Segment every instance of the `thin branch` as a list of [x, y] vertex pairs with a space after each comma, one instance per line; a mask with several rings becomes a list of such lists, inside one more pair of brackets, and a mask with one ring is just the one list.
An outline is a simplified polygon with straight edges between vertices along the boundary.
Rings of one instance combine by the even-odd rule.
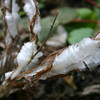
[[42, 45], [35, 54], [34, 57], [40, 52], [43, 46], [44, 46], [50, 35], [54, 26], [56, 20], [58, 16], [59, 12], [57, 11], [56, 15], [52, 24], [48, 34], [45, 40]]
[[99, 8], [100, 8], [100, 4], [98, 4], [92, 0], [84, 0], [95, 6]]
[[31, 22], [30, 20], [30, 29], [32, 37], [31, 36], [31, 40], [32, 42], [35, 38], [37, 42], [37, 39], [35, 33], [33, 31], [36, 21], [38, 14], [38, 9], [36, 1], [34, 0], [35, 5], [36, 9], [36, 13], [33, 17]]

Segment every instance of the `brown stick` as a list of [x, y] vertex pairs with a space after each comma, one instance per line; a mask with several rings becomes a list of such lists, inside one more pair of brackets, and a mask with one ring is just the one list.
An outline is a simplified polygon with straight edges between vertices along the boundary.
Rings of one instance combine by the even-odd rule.
[[95, 6], [99, 8], [100, 8], [100, 4], [98, 4], [92, 0], [84, 0]]
[[51, 33], [54, 26], [56, 20], [58, 16], [58, 13], [60, 12], [57, 11], [55, 18], [52, 24], [48, 34], [45, 40], [42, 45], [35, 54], [34, 57], [39, 53], [37, 52], [41, 52], [40, 51], [45, 44], [49, 37]]

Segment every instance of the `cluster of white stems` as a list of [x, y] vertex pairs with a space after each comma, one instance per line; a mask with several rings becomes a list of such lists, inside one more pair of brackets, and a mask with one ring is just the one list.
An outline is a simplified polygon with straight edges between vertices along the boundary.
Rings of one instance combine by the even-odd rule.
[[[40, 79], [44, 80], [45, 79], [58, 75], [65, 75], [70, 72], [74, 70], [80, 70], [78, 71], [84, 70], [87, 68], [92, 69], [99, 65], [100, 65], [100, 33], [99, 33], [93, 38], [88, 38], [90, 37], [85, 38], [81, 41], [78, 43], [72, 45], [63, 49], [57, 51], [51, 54], [38, 66], [38, 61], [39, 59], [43, 54], [37, 50], [37, 41], [40, 35], [41, 28], [40, 21], [40, 16], [38, 7], [38, 3], [34, 0], [23, 0], [24, 6], [23, 5], [23, 10], [25, 11], [29, 21], [29, 30], [32, 36], [31, 41], [28, 42], [23, 45], [19, 52], [16, 53], [16, 58], [14, 59], [16, 67], [14, 70], [10, 71], [5, 73], [5, 79], [0, 87], [0, 97], [2, 97], [15, 91], [21, 88], [24, 88], [27, 83], [28, 85], [28, 80], [31, 82], [30, 80], [33, 79], [33, 81]], [[18, 23], [20, 20], [20, 16], [18, 12], [19, 12], [20, 8], [16, 1], [18, 0], [3, 0], [4, 5], [4, 13], [5, 33], [5, 43], [8, 49], [9, 49], [9, 46], [16, 37], [17, 35], [18, 37]], [[6, 61], [7, 55], [5, 54], [6, 55], [3, 60], [4, 62], [2, 63], [6, 63]], [[23, 76], [25, 80], [20, 80], [23, 79]]]
[[[51, 64], [51, 69], [40, 76], [40, 79], [45, 79], [49, 77], [56, 76], [54, 75], [66, 74], [71, 71], [76, 70], [84, 70], [87, 66], [90, 70], [91, 69], [100, 64], [100, 55], [99, 57], [100, 51], [100, 34], [98, 34], [94, 39], [90, 38], [86, 38], [84, 39], [79, 43], [72, 45], [67, 48], [66, 48], [59, 54], [55, 54], [55, 57], [52, 63]], [[34, 55], [37, 51], [37, 45], [34, 39], [33, 41], [25, 43], [21, 50], [20, 51], [17, 55], [16, 59], [17, 61], [17, 68], [11, 72], [6, 73], [5, 75], [6, 79], [10, 78], [11, 80], [15, 78], [23, 71], [30, 68], [34, 67], [38, 60], [40, 56], [41, 58], [42, 54], [40, 51], [34, 58]], [[14, 37], [18, 34], [17, 27], [19, 19], [20, 18], [18, 13], [19, 9], [18, 4], [17, 6], [16, 0], [12, 0], [12, 12], [8, 12], [10, 11], [6, 10], [5, 20], [6, 18], [7, 26], [8, 26], [6, 39], [7, 43], [10, 43], [11, 41], [9, 37], [11, 36]], [[32, 22], [34, 19], [35, 21], [30, 25], [34, 28], [32, 30], [34, 34], [39, 36], [41, 29], [40, 22], [40, 18], [39, 13], [37, 7], [37, 2], [34, 0], [23, 0], [24, 4], [24, 6], [23, 8], [26, 13], [28, 17], [30, 22]], [[25, 77], [37, 75], [37, 73], [44, 71], [48, 66], [49, 63], [51, 63], [47, 61], [30, 73], [24, 75], [21, 77]], [[10, 0], [5, 0], [4, 3], [6, 8], [10, 9]]]
[[[38, 63], [38, 59], [42, 56], [42, 54], [40, 51], [34, 58], [34, 55], [37, 51], [37, 45], [35, 41], [35, 39], [30, 42], [24, 43], [24, 44], [21, 49], [19, 53], [17, 53], [16, 62], [17, 60], [17, 68], [11, 72], [9, 72], [5, 74], [5, 78], [8, 79], [10, 77], [12, 79], [13, 79], [20, 74], [23, 70], [27, 70], [32, 67], [36, 67], [34, 66]], [[6, 8], [5, 13], [4, 19], [5, 19], [7, 25], [6, 36], [5, 41], [7, 46], [9, 46], [11, 44], [12, 40], [12, 38], [15, 38], [18, 34], [18, 24], [20, 17], [19, 13], [18, 12], [20, 8], [16, 2], [16, 0], [12, 0], [12, 3], [11, 0], [4, 0], [4, 7]], [[41, 30], [40, 19], [40, 17], [38, 9], [38, 5], [36, 1], [34, 0], [23, 0], [24, 5], [23, 9], [26, 13], [28, 17], [29, 21], [29, 23], [31, 23], [33, 30], [32, 28], [33, 33], [31, 34], [35, 35], [37, 34], [38, 38]], [[11, 6], [12, 4], [12, 8], [10, 8]], [[30, 27], [29, 30], [31, 30]]]

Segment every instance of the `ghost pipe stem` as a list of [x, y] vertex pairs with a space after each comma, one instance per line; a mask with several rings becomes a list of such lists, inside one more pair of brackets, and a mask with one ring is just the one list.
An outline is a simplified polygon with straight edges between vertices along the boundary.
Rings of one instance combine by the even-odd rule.
[[[37, 61], [38, 63], [38, 58], [42, 56], [42, 53], [39, 52], [34, 58], [34, 56], [37, 51], [37, 45], [36, 43], [38, 39], [40, 31], [41, 31], [40, 19], [38, 5], [37, 7], [37, 2], [34, 0], [23, 0], [24, 4], [24, 7], [23, 8], [27, 15], [29, 19], [30, 27], [30, 31], [33, 37], [32, 38], [31, 42], [28, 42], [23, 45], [25, 46], [22, 46], [22, 48], [18, 54], [17, 56], [17, 60], [18, 66], [12, 74], [11, 77], [11, 79], [13, 79], [19, 75], [23, 69], [28, 68], [30, 64], [33, 64], [33, 67]], [[34, 37], [35, 35], [35, 39]]]
[[33, 67], [38, 61], [39, 57], [43, 56], [42, 55], [42, 53], [40, 52], [34, 57], [33, 58], [34, 55], [37, 51], [37, 44], [36, 46], [35, 41], [31, 41], [33, 42], [28, 42], [23, 45], [22, 48], [18, 54], [17, 57], [16, 56], [18, 66], [15, 70], [15, 72], [14, 70], [11, 76], [11, 79], [13, 79], [18, 76], [21, 72], [21, 70], [22, 72], [24, 68], [25, 70], [26, 66], [28, 70], [28, 66], [29, 68], [31, 63]]
[[17, 54], [17, 50], [19, 47], [17, 40], [18, 40], [18, 24], [20, 17], [18, 13], [19, 9], [19, 7], [16, 1], [17, 0], [2, 0], [2, 9], [3, 13], [4, 29], [4, 34], [5, 48], [1, 56], [0, 63], [0, 75], [1, 73], [0, 80], [2, 75], [3, 76], [5, 72], [11, 71], [12, 69], [16, 67], [16, 59], [15, 59]]
[[38, 7], [38, 3], [34, 0], [23, 0], [24, 2], [24, 7], [23, 8], [27, 15], [29, 20], [29, 29], [32, 35], [32, 40], [34, 40], [35, 39], [37, 43], [40, 33], [41, 29], [40, 20], [40, 16]]
[[57, 51], [49, 56], [44, 60], [40, 66], [30, 73], [23, 76], [24, 77], [35, 76], [39, 78], [40, 79], [44, 79], [58, 75], [62, 75], [62, 74], [64, 75], [74, 70], [84, 70], [88, 67], [91, 71], [91, 69], [96, 67], [96, 66], [100, 65], [100, 32], [96, 37], [92, 39], [93, 38], [84, 38], [83, 40], [76, 44], [74, 44], [62, 50], [58, 51]]
[[5, 30], [5, 36], [6, 34], [5, 38], [5, 42], [8, 47], [12, 41], [12, 39], [14, 39], [18, 34], [18, 24], [20, 17], [18, 13], [19, 9], [19, 7], [17, 3], [16, 4], [16, 0], [4, 0], [3, 4], [4, 6], [4, 21], [6, 29]]

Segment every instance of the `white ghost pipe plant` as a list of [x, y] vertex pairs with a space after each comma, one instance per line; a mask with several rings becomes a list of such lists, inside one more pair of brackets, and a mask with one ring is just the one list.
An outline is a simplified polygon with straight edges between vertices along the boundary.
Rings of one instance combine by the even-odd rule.
[[37, 51], [37, 44], [36, 46], [35, 41], [31, 41], [33, 42], [28, 42], [23, 45], [25, 46], [22, 46], [22, 48], [18, 54], [16, 60], [17, 58], [17, 62], [18, 66], [12, 74], [11, 77], [11, 79], [13, 79], [20, 74], [20, 72], [24, 70], [26, 68], [27, 69], [31, 67], [31, 66], [34, 67], [35, 65], [38, 61], [38, 60], [42, 55], [42, 53], [40, 52], [34, 57], [33, 58], [34, 55]]
[[[39, 12], [37, 4], [38, 3], [34, 0], [23, 0], [25, 5], [24, 6], [23, 8], [27, 15], [31, 24], [32, 24], [33, 29], [32, 29], [34, 34], [37, 34], [39, 38], [40, 30], [41, 32], [40, 18]], [[30, 30], [31, 30], [31, 29], [30, 28]]]
[[[34, 58], [34, 56], [37, 51], [37, 45], [35, 40], [30, 41], [32, 42], [23, 43], [25, 44], [23, 45], [21, 50], [20, 51], [17, 55], [16, 59], [17, 63], [17, 68], [11, 72], [5, 73], [5, 76], [7, 80], [10, 76], [11, 79], [13, 79], [19, 75], [22, 71], [27, 70], [32, 67], [33, 67], [38, 63], [38, 59], [43, 55], [41, 54], [43, 53], [39, 52], [38, 53]], [[5, 19], [8, 27], [7, 30], [6, 42], [9, 44], [11, 43], [11, 39], [10, 36], [14, 38], [16, 37], [18, 30], [17, 26], [18, 24], [19, 18], [20, 18], [18, 13], [19, 9], [18, 4], [17, 6], [16, 0], [12, 0], [12, 5], [11, 3], [11, 0], [5, 0], [4, 3], [5, 7], [7, 8], [6, 10]], [[37, 34], [38, 38], [39, 36], [39, 34], [41, 30], [40, 19], [39, 12], [37, 4], [38, 3], [34, 0], [23, 0], [24, 4], [25, 4], [23, 8], [24, 8], [24, 10], [26, 13], [29, 19], [29, 21], [31, 24], [33, 29], [32, 30], [33, 32], [31, 33]], [[11, 4], [12, 6], [12, 10], [11, 8], [12, 11], [11, 12], [9, 11], [10, 7], [10, 6]]]
[[[12, 5], [11, 3], [11, 0], [5, 0], [4, 3], [5, 8], [6, 6], [5, 17], [4, 15], [5, 19], [5, 20], [7, 24], [7, 28], [6, 32], [7, 30], [5, 41], [7, 46], [8, 45], [10, 44], [12, 39], [11, 38], [11, 37], [14, 38], [18, 35], [18, 24], [20, 17], [18, 13], [19, 9], [19, 7], [17, 3], [16, 4], [16, 0], [12, 0]], [[10, 6], [11, 4], [12, 6], [12, 8], [10, 8]], [[10, 11], [11, 9], [11, 13]]]
[[23, 76], [23, 77], [32, 76], [37, 76], [37, 73], [42, 72], [43, 72], [43, 73], [40, 78], [41, 79], [45, 79], [53, 76], [58, 75], [66, 74], [74, 70], [84, 70], [88, 67], [90, 69], [94, 68], [99, 65], [100, 65], [100, 32], [96, 37], [92, 39], [93, 38], [84, 38], [83, 40], [76, 44], [74, 44], [63, 50], [61, 51], [63, 52], [58, 55], [59, 54], [55, 54], [56, 56], [51, 65], [51, 70], [50, 70], [46, 72], [45, 70], [45, 74], [43, 71], [47, 68], [48, 68], [48, 64], [50, 64], [49, 60], [46, 60], [41, 66], [37, 68], [32, 72]]
[[39, 38], [41, 30], [40, 20], [40, 16], [38, 15], [36, 20], [35, 23], [34, 27], [33, 32], [38, 35]]
[[78, 43], [70, 46], [64, 50], [63, 51], [60, 55], [56, 56], [56, 58], [54, 60], [53, 65], [52, 63], [53, 66], [50, 72], [49, 72], [45, 75], [42, 76], [45, 78], [50, 77], [55, 75], [66, 74], [71, 71], [79, 69], [77, 70], [84, 70], [88, 67], [90, 70], [95, 67], [99, 65], [100, 65], [100, 39], [98, 40], [97, 38], [91, 39], [93, 38], [86, 38], [84, 39]]

